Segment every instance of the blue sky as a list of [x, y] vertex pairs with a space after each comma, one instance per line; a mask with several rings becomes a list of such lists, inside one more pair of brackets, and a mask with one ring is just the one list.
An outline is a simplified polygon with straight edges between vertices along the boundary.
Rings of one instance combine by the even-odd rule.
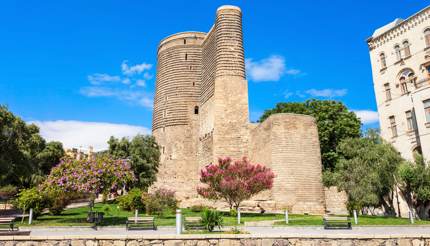
[[0, 11], [0, 104], [5, 104], [15, 113], [27, 121], [39, 124], [43, 135], [50, 140], [57, 139], [64, 141], [67, 147], [90, 144], [102, 149], [106, 133], [121, 136], [131, 135], [141, 132], [147, 133], [151, 126], [151, 103], [154, 91], [156, 54], [158, 41], [171, 34], [187, 30], [208, 31], [213, 23], [216, 9], [222, 4], [231, 4], [241, 6], [243, 13], [244, 43], [248, 69], [250, 113], [252, 120], [256, 120], [263, 111], [282, 101], [302, 101], [311, 98], [342, 100], [351, 110], [368, 110], [359, 111], [368, 127], [377, 126], [376, 111], [368, 49], [365, 41], [375, 29], [398, 17], [405, 18], [428, 5], [430, 1], [410, 0], [354, 1], [350, 0], [254, 1], [115, 1], [94, 1], [76, 0], [72, 1], [1, 1]]

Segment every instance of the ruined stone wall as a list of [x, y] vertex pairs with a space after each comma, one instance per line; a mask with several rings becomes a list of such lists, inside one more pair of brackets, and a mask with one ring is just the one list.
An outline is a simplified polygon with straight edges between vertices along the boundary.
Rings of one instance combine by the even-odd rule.
[[325, 208], [324, 195], [322, 181], [320, 150], [317, 127], [314, 118], [306, 115], [288, 114], [274, 114], [252, 130], [251, 134], [250, 153], [251, 159], [268, 165], [276, 175], [270, 198], [276, 203], [274, 209], [283, 209], [287, 208], [294, 213], [309, 213], [320, 214], [324, 213]]
[[345, 192], [341, 192], [334, 186], [327, 188], [326, 186], [324, 192], [325, 195], [326, 209], [329, 213], [339, 215], [343, 215], [348, 214], [347, 207], [346, 209], [347, 200], [347, 196]]

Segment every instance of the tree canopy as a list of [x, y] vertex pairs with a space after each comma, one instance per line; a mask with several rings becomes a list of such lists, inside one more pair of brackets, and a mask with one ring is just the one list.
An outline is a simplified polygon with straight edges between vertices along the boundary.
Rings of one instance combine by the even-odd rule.
[[46, 181], [41, 186], [42, 190], [58, 189], [67, 193], [74, 192], [94, 194], [94, 195], [103, 194], [105, 195], [123, 188], [126, 184], [135, 180], [134, 174], [127, 160], [119, 159], [116, 160], [108, 155], [102, 155], [96, 158], [76, 160], [71, 158], [65, 158], [56, 166], [52, 169]]
[[266, 110], [259, 120], [261, 123], [272, 114], [279, 113], [293, 113], [310, 115], [316, 118], [321, 148], [322, 163], [324, 170], [332, 170], [335, 166], [338, 156], [336, 148], [343, 139], [360, 137], [361, 133], [361, 123], [354, 112], [350, 111], [342, 102], [330, 100], [317, 100], [313, 99], [302, 103], [298, 102], [279, 103], [272, 109]]
[[272, 188], [274, 177], [274, 173], [268, 168], [259, 164], [253, 164], [245, 157], [239, 160], [233, 162], [231, 158], [227, 157], [218, 159], [218, 164], [211, 164], [203, 168], [200, 175], [200, 181], [206, 186], [198, 187], [197, 191], [198, 194], [205, 198], [213, 200], [222, 199], [228, 203], [231, 209], [233, 205], [236, 210], [239, 208], [241, 202], [248, 199], [262, 191], [267, 190]]
[[136, 135], [131, 141], [126, 138], [119, 139], [112, 136], [108, 141], [109, 147], [108, 153], [115, 158], [120, 159], [128, 159], [131, 165], [132, 170], [137, 178], [136, 186], [145, 190], [156, 181], [156, 175], [158, 171], [160, 152], [159, 148], [153, 136]]
[[61, 143], [57, 142], [51, 142], [47, 143], [39, 134], [39, 128], [33, 124], [26, 124], [21, 118], [16, 116], [5, 106], [0, 105], [0, 186], [11, 184], [22, 187], [28, 187], [40, 182], [49, 171], [51, 167], [59, 162], [60, 158], [65, 154]]
[[348, 194], [348, 205], [349, 209], [361, 209], [364, 207], [378, 207], [383, 206], [387, 214], [394, 214], [393, 196], [396, 183], [396, 171], [403, 160], [398, 152], [389, 144], [382, 141], [373, 131], [362, 138], [351, 138], [343, 140], [338, 147], [338, 153], [340, 157], [332, 174], [332, 183]]
[[418, 217], [424, 219], [430, 218], [429, 209], [430, 211], [430, 163], [426, 163], [422, 156], [416, 153], [414, 162], [407, 162], [403, 163], [399, 169], [400, 184], [399, 186], [411, 210], [415, 209]]

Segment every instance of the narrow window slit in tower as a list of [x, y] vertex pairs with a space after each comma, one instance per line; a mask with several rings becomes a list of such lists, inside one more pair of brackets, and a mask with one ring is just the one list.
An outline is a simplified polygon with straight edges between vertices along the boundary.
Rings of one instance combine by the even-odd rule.
[[185, 54], [185, 60], [187, 60], [188, 56], [188, 54]]
[[199, 112], [199, 108], [200, 107], [196, 106], [194, 108], [194, 114], [198, 114]]
[[186, 39], [183, 40], [184, 44], [186, 44]]
[[192, 85], [195, 86], [195, 82], [193, 82]]

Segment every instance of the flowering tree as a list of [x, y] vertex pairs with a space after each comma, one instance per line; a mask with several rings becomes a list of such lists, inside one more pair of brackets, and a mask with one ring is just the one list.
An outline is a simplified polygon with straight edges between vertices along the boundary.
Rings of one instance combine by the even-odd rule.
[[58, 189], [67, 192], [89, 193], [95, 195], [112, 193], [123, 187], [128, 183], [133, 182], [136, 180], [130, 166], [126, 160], [115, 160], [109, 156], [105, 155], [94, 159], [86, 160], [64, 159], [56, 166], [51, 171], [47, 179], [42, 185], [41, 189]]
[[198, 194], [208, 199], [214, 200], [223, 199], [229, 204], [230, 208], [239, 208], [241, 202], [264, 190], [272, 189], [274, 174], [269, 168], [259, 164], [253, 164], [245, 157], [239, 160], [232, 162], [231, 158], [218, 158], [218, 164], [210, 164], [201, 170], [201, 174], [200, 181], [206, 185], [203, 187], [198, 187], [197, 190]]

